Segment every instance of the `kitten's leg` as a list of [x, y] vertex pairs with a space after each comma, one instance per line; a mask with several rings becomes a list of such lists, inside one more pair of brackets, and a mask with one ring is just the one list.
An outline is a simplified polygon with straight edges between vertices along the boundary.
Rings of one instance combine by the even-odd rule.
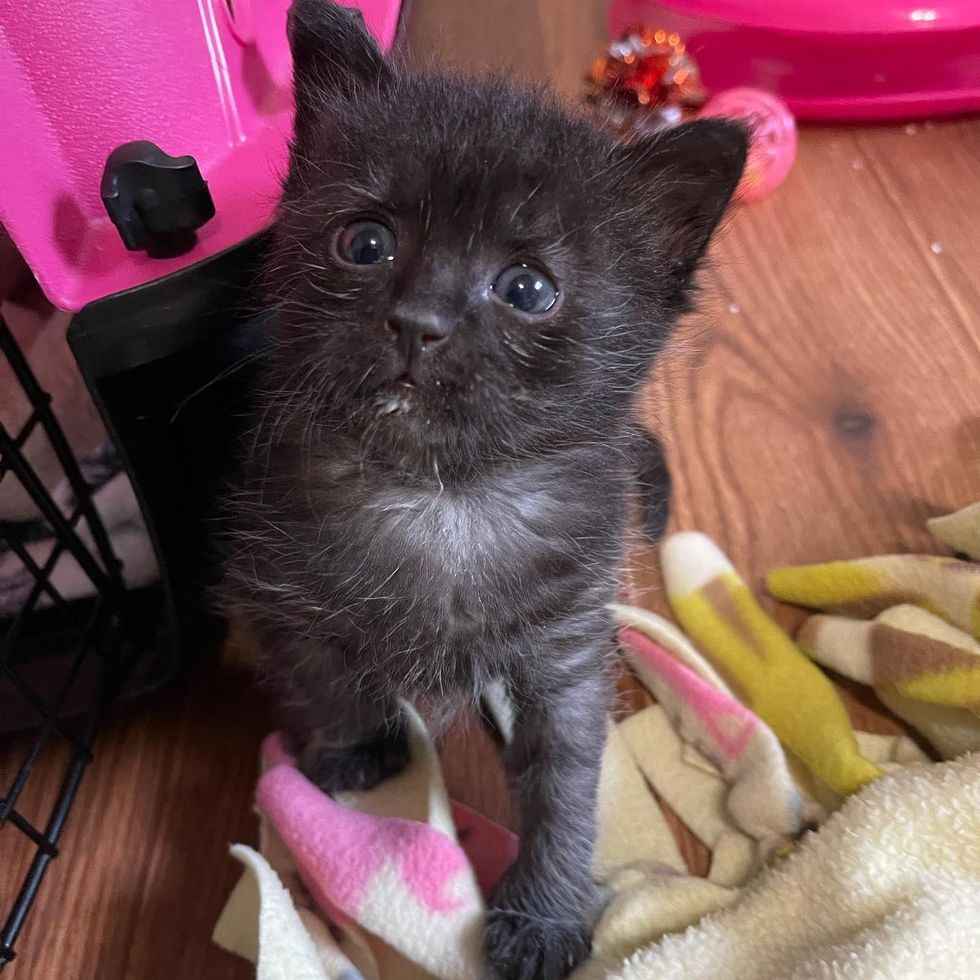
[[637, 424], [632, 435], [635, 471], [635, 483], [638, 497], [642, 530], [650, 541], [657, 542], [662, 538], [669, 516], [671, 489], [671, 480], [664, 451], [658, 437]]
[[567, 670], [559, 681], [552, 678], [548, 689], [520, 693], [513, 740], [504, 757], [520, 810], [522, 829], [518, 858], [498, 886], [489, 911], [485, 942], [489, 977], [505, 980], [559, 980], [588, 955], [592, 925], [602, 901], [590, 874], [596, 827], [596, 798], [609, 698], [609, 683], [603, 666], [605, 641], [592, 651], [587, 661]]
[[348, 684], [334, 682], [325, 685], [305, 687], [300, 694], [288, 698], [282, 712], [285, 732], [303, 773], [326, 793], [369, 789], [405, 768], [409, 760], [408, 730], [404, 716], [393, 701], [373, 700], [353, 692]]

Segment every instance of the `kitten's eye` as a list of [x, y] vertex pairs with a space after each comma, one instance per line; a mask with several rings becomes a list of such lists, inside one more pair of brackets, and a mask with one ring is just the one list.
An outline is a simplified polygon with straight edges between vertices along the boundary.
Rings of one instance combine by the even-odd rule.
[[337, 245], [337, 249], [341, 259], [355, 265], [371, 265], [393, 260], [397, 244], [394, 232], [387, 226], [377, 221], [363, 220], [352, 223], [343, 230]]
[[550, 278], [542, 272], [525, 264], [518, 264], [505, 269], [498, 277], [491, 287], [495, 296], [503, 303], [526, 314], [535, 315], [544, 314], [554, 306], [558, 298], [558, 288]]

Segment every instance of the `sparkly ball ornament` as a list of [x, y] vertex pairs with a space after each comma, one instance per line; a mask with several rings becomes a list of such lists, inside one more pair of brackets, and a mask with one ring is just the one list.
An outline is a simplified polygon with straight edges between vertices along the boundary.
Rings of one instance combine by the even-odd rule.
[[787, 176], [796, 157], [797, 139], [795, 120], [785, 103], [773, 94], [753, 88], [740, 87], [723, 91], [712, 97], [698, 114], [699, 118], [718, 117], [744, 122], [750, 130], [750, 146], [745, 171], [736, 193], [738, 199], [748, 201], [759, 199], [775, 189]]
[[686, 52], [685, 45], [677, 33], [641, 26], [627, 28], [620, 39], [611, 43], [602, 56], [595, 60], [587, 77], [590, 88], [590, 99], [601, 106], [614, 125], [623, 125], [634, 118], [629, 110], [644, 109], [642, 128], [651, 129], [676, 124], [687, 111], [695, 110], [704, 104], [707, 94], [701, 81], [698, 66]]

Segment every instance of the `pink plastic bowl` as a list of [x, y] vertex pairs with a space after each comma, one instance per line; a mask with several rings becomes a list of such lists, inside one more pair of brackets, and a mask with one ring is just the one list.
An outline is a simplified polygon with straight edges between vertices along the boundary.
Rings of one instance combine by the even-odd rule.
[[779, 94], [798, 118], [821, 120], [888, 119], [980, 110], [980, 0], [665, 0], [612, 0], [609, 23], [614, 38], [632, 23], [642, 22], [680, 33], [700, 66], [703, 79], [712, 93], [734, 86], [756, 86]]
[[[231, 247], [269, 224], [286, 158], [286, 141], [291, 128], [291, 62], [284, 31], [289, 0], [23, 0], [0, 5], [0, 145], [4, 159], [0, 179], [0, 221], [38, 278], [49, 299], [63, 309], [76, 310], [90, 301], [158, 278]], [[176, 258], [161, 259], [126, 250], [100, 199], [100, 179], [108, 154], [120, 144], [147, 139], [172, 156], [193, 155], [215, 202], [216, 216], [201, 228], [194, 249]], [[344, 0], [362, 11], [368, 26], [386, 49], [392, 44], [398, 21], [400, 0]]]

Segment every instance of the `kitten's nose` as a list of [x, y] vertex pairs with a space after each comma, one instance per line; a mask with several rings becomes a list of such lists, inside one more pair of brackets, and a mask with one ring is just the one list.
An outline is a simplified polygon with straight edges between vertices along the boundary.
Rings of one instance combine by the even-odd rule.
[[396, 347], [409, 364], [420, 355], [430, 351], [447, 340], [453, 330], [453, 322], [433, 312], [401, 311], [396, 310], [389, 316], [388, 326], [394, 338]]

